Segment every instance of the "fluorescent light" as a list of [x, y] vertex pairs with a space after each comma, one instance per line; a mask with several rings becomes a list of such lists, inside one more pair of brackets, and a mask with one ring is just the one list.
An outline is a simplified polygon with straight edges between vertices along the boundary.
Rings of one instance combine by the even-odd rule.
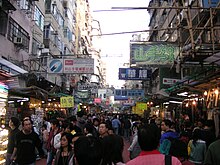
[[170, 103], [181, 104], [182, 104], [182, 102], [176, 101], [169, 101]]
[[188, 94], [188, 92], [181, 92], [183, 93], [179, 93], [176, 95], [181, 96], [187, 96]]

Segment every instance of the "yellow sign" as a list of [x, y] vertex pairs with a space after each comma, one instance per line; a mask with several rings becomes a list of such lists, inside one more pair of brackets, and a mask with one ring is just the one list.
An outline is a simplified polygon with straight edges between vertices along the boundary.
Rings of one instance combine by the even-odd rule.
[[137, 101], [136, 106], [134, 110], [135, 113], [139, 115], [143, 115], [145, 109], [146, 111], [147, 109], [147, 103], [139, 102], [138, 103]]
[[66, 97], [61, 97], [60, 100], [60, 106], [63, 108], [69, 108], [74, 106], [74, 100], [73, 96], [68, 96]]

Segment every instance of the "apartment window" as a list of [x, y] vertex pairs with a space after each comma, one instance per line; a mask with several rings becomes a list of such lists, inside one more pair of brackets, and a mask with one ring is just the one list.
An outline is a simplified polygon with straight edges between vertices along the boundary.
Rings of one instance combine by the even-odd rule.
[[18, 0], [17, 3], [18, 7], [21, 9], [26, 10], [30, 10], [31, 8], [30, 9], [31, 4], [30, 4], [29, 0]]
[[38, 55], [39, 54], [39, 50], [38, 46], [40, 43], [36, 41], [38, 40], [33, 39], [32, 44], [32, 55]]
[[50, 13], [51, 11], [51, 0], [46, 0], [45, 3], [45, 11], [46, 13]]
[[37, 26], [43, 31], [44, 27], [44, 16], [43, 15], [37, 6], [35, 6], [35, 8], [34, 19]]
[[7, 32], [7, 26], [8, 18], [8, 14], [2, 10], [0, 10], [0, 23], [1, 21], [0, 26], [0, 34], [5, 35]]
[[29, 32], [27, 32], [16, 22], [10, 17], [9, 21], [8, 34], [8, 40], [12, 41], [13, 42], [15, 37], [19, 37], [22, 38], [22, 43], [24, 50], [28, 52], [29, 46], [30, 37], [28, 33]]
[[58, 15], [58, 19], [59, 27], [60, 25], [63, 29], [64, 25], [64, 20], [60, 13]]
[[52, 5], [52, 9], [51, 12], [56, 20], [58, 20], [58, 15], [59, 15], [57, 6], [56, 5]]
[[64, 37], [69, 39], [68, 40], [68, 41], [72, 41], [72, 33], [68, 27], [67, 26], [64, 30]]
[[45, 25], [44, 28], [44, 39], [52, 39], [51, 34], [54, 33], [54, 28], [49, 24], [50, 25]]

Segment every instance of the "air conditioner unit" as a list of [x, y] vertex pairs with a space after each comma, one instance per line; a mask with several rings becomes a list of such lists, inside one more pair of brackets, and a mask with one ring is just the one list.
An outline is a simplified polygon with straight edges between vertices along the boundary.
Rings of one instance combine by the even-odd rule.
[[56, 30], [54, 31], [52, 31], [51, 34], [54, 35], [58, 35], [58, 31]]
[[52, 5], [56, 5], [57, 4], [55, 0], [52, 2]]
[[14, 44], [21, 45], [23, 44], [23, 39], [20, 37], [14, 37], [14, 41], [13, 39]]
[[45, 47], [45, 45], [43, 44], [39, 44], [38, 47], [40, 49], [44, 49]]

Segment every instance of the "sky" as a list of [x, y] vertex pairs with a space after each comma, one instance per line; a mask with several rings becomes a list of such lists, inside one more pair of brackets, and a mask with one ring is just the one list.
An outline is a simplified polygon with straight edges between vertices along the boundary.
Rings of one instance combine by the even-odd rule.
[[[139, 31], [148, 29], [149, 21], [149, 16], [147, 10], [140, 10], [114, 11], [96, 12], [102, 10], [111, 10], [112, 7], [147, 7], [150, 0], [91, 0], [89, 1], [93, 19], [98, 20], [100, 23], [102, 34], [116, 33], [120, 32]], [[129, 43], [132, 38], [132, 33], [128, 33], [121, 35], [112, 35], [102, 36], [99, 43], [99, 47], [101, 48], [101, 53], [102, 59], [106, 62], [107, 68], [107, 74], [106, 81], [107, 79], [107, 84], [112, 85], [116, 88], [121, 88], [125, 82], [122, 80], [118, 80], [118, 71], [120, 67], [125, 67], [124, 64], [129, 62], [130, 50]], [[108, 57], [105, 56], [108, 55]]]

